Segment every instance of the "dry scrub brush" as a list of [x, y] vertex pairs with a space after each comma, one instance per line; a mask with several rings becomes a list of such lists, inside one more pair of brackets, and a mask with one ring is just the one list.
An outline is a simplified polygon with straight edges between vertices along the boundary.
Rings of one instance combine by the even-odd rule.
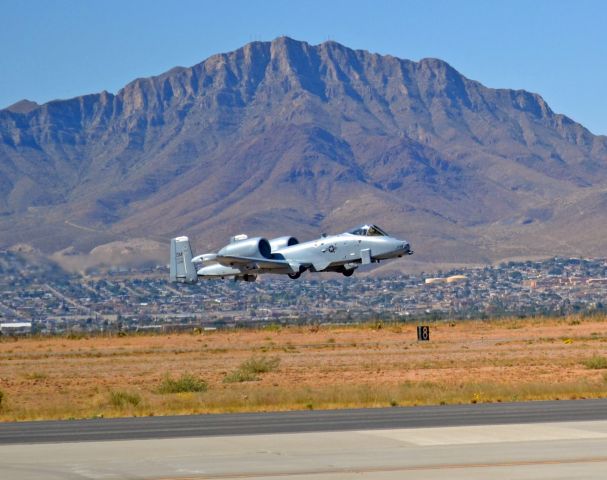
[[277, 357], [262, 357], [254, 356], [240, 364], [238, 368], [225, 376], [223, 382], [226, 383], [233, 383], [259, 380], [258, 374], [270, 372], [275, 370], [279, 367], [280, 359]]
[[125, 391], [110, 391], [110, 399], [109, 401], [111, 405], [116, 408], [122, 408], [131, 406], [136, 408], [141, 402], [141, 396], [137, 393], [133, 393]]
[[594, 356], [590, 358], [585, 360], [581, 363], [589, 369], [607, 369], [607, 357], [597, 356], [599, 355], [594, 355]]
[[191, 374], [185, 373], [178, 378], [174, 379], [167, 375], [162, 381], [158, 389], [158, 393], [164, 394], [183, 393], [196, 393], [205, 392], [208, 388], [207, 382], [198, 378]]

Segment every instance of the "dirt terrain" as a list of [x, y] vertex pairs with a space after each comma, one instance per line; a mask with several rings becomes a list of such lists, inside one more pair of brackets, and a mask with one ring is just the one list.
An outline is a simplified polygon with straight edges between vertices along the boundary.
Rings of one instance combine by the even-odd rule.
[[[11, 420], [263, 410], [509, 401], [529, 399], [557, 399], [607, 396], [607, 324], [605, 317], [580, 318], [571, 317], [558, 319], [516, 319], [432, 324], [430, 342], [417, 342], [415, 324], [367, 325], [347, 327], [302, 327], [203, 332], [165, 335], [142, 335], [80, 338], [60, 337], [13, 339], [5, 338], [0, 341], [0, 420]], [[166, 393], [166, 380], [184, 381], [180, 393]]]

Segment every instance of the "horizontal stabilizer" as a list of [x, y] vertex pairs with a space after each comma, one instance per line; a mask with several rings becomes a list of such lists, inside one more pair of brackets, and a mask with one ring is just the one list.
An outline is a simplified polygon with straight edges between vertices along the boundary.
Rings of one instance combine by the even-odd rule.
[[202, 264], [214, 263], [216, 260], [217, 255], [214, 253], [209, 253], [207, 254], [202, 254], [195, 257], [192, 260], [193, 263], [204, 263]]

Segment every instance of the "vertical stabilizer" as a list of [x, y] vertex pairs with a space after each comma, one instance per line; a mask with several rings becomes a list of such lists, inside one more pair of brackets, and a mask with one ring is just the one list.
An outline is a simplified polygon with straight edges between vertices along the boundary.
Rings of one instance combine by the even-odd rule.
[[171, 239], [170, 254], [170, 282], [193, 283], [197, 282], [197, 273], [192, 260], [192, 251], [188, 237], [184, 236]]

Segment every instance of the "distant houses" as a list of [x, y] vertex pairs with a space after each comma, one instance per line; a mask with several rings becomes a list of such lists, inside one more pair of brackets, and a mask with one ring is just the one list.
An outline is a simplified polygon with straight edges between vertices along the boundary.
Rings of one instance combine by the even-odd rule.
[[553, 258], [540, 261], [508, 262], [500, 265], [457, 269], [433, 274], [378, 276], [356, 275], [348, 279], [336, 274], [307, 275], [296, 281], [267, 276], [254, 283], [239, 283], [227, 281], [211, 281], [193, 285], [173, 285], [168, 282], [166, 268], [159, 268], [152, 274], [132, 271], [94, 277], [63, 273], [39, 263], [33, 264], [11, 252], [0, 255], [0, 331], [3, 335], [108, 333], [195, 330], [276, 324], [311, 324], [386, 321], [412, 322], [425, 320], [490, 318], [499, 316], [554, 315], [607, 312], [607, 259], [579, 259]]

